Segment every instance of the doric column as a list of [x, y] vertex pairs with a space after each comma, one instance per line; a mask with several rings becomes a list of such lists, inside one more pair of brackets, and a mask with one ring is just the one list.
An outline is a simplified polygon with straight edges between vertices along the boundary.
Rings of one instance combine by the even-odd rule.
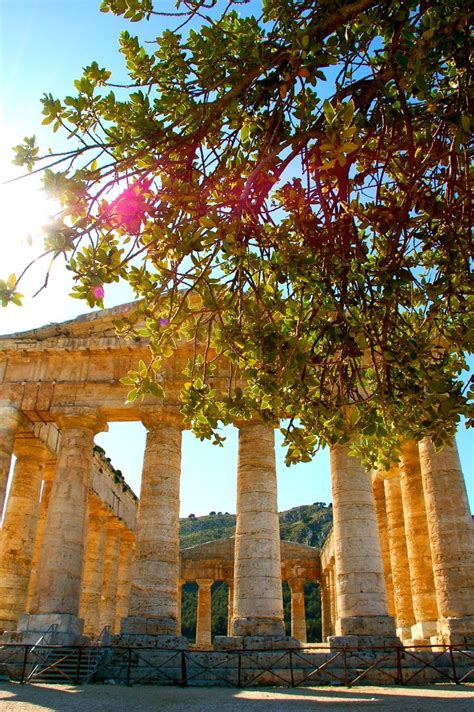
[[106, 537], [104, 557], [104, 577], [102, 593], [100, 605], [100, 617], [99, 632], [106, 626], [110, 626], [112, 633], [114, 631], [116, 612], [119, 565], [119, 561], [121, 544], [121, 533], [123, 527], [116, 517], [109, 515], [106, 527]]
[[233, 580], [227, 580], [228, 592], [228, 597], [227, 620], [227, 635], [231, 637], [232, 627], [233, 611], [234, 591], [234, 587]]
[[332, 635], [331, 618], [331, 605], [329, 585], [329, 570], [322, 574], [320, 583], [321, 605], [322, 641], [323, 643], [327, 641], [328, 636]]
[[349, 455], [349, 445], [332, 447], [330, 455], [334, 522], [333, 527], [336, 573], [336, 588], [338, 611], [338, 618], [336, 624], [336, 636], [361, 636], [360, 644], [371, 643], [366, 639], [376, 636], [395, 637], [394, 620], [388, 615], [381, 555], [370, 476], [362, 467], [357, 460]]
[[179, 575], [179, 503], [182, 427], [180, 420], [174, 415], [157, 414], [154, 419], [143, 420], [148, 430], [143, 466], [140, 498], [137, 515], [136, 544], [128, 617], [122, 621], [122, 634], [127, 635], [139, 634], [177, 636], [178, 601], [177, 594]]
[[306, 619], [304, 589], [304, 580], [300, 578], [293, 578], [288, 581], [291, 594], [291, 637], [303, 643], [307, 643]]
[[211, 646], [211, 625], [212, 599], [211, 588], [213, 583], [213, 579], [195, 579], [198, 586], [197, 608], [196, 631], [196, 646], [199, 648], [207, 648]]
[[19, 616], [26, 611], [29, 578], [30, 578], [38, 514], [43, 468], [49, 454], [45, 447], [36, 439], [24, 437], [16, 440], [16, 463], [3, 526], [0, 532], [0, 630], [15, 630]]
[[15, 438], [16, 433], [22, 417], [18, 409], [12, 406], [4, 405], [0, 407], [0, 520], [4, 508], [6, 492], [12, 457]]
[[383, 478], [379, 472], [374, 472], [373, 477], [372, 484], [374, 499], [377, 524], [380, 542], [383, 568], [387, 601], [387, 607], [389, 615], [395, 617], [395, 611], [393, 587], [392, 575], [390, 557], [390, 549], [388, 533], [384, 483]]
[[104, 579], [104, 562], [107, 515], [105, 510], [96, 499], [89, 495], [87, 526], [87, 532], [82, 581], [82, 592], [80, 604], [80, 616], [84, 621], [84, 633], [94, 639], [100, 632], [100, 608]]
[[437, 624], [438, 614], [435, 591], [432, 561], [426, 512], [420, 466], [418, 448], [415, 441], [404, 444], [401, 450], [399, 467], [405, 529], [414, 616], [416, 622], [412, 629], [411, 639], [420, 643], [429, 643], [429, 637], [437, 635]]
[[334, 635], [336, 634], [336, 622], [338, 617], [337, 598], [336, 583], [335, 560], [332, 560], [329, 569], [329, 583], [330, 605], [331, 627], [331, 634]]
[[183, 587], [186, 582], [179, 578], [178, 585], [178, 612], [177, 629], [177, 633], [180, 637], [182, 634], [182, 597]]
[[235, 539], [234, 593], [232, 636], [285, 636], [282, 596], [280, 544], [273, 428], [266, 425], [250, 423], [242, 425], [239, 430], [239, 444], [237, 486], [237, 515]]
[[397, 629], [397, 633], [402, 640], [411, 638], [411, 626], [415, 623], [412, 601], [408, 558], [399, 472], [395, 465], [392, 469], [384, 473], [385, 479], [385, 490], [391, 566]]
[[39, 559], [35, 590], [32, 597], [30, 616], [20, 619], [19, 630], [32, 636], [38, 632], [44, 632], [52, 624], [58, 625], [58, 641], [75, 641], [82, 632], [83, 620], [78, 618], [80, 599], [83, 558], [85, 542], [88, 487], [92, 465], [94, 433], [107, 427], [94, 409], [66, 409], [55, 414], [57, 422], [62, 432], [55, 477], [53, 483]]
[[43, 480], [36, 533], [31, 568], [31, 573], [29, 581], [26, 611], [30, 613], [32, 595], [35, 588], [39, 557], [40, 550], [43, 537], [52, 484], [55, 472], [56, 464], [56, 459], [50, 459], [44, 464], [43, 475]]
[[135, 542], [134, 532], [128, 530], [124, 530], [121, 536], [121, 543], [118, 578], [117, 595], [116, 616], [114, 630], [119, 632], [122, 618], [125, 618], [128, 614], [131, 583], [131, 573]]
[[436, 452], [430, 440], [425, 439], [419, 443], [420, 462], [431, 547], [437, 604], [440, 617], [438, 624], [438, 634], [441, 641], [454, 644], [461, 642], [463, 638], [474, 634], [474, 550], [472, 538], [473, 531], [465, 484], [455, 445], [444, 448], [441, 452]]

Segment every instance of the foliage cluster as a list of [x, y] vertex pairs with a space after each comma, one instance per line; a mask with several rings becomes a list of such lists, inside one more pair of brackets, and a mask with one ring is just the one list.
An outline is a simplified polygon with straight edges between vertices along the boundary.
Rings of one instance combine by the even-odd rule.
[[[75, 83], [75, 93], [61, 100], [46, 93], [43, 99], [44, 122], [70, 139], [71, 148], [60, 155], [41, 153], [32, 136], [16, 147], [16, 163], [43, 172], [45, 188], [62, 203], [61, 213], [46, 231], [46, 253], [65, 258], [77, 281], [73, 294], [102, 307], [104, 285], [124, 278], [141, 300], [136, 317], [116, 324], [120, 333], [150, 337], [151, 360], [127, 376], [131, 400], [148, 393], [165, 395], [155, 376], [183, 339], [196, 342], [182, 396], [183, 412], [198, 436], [219, 441], [218, 424], [257, 416], [268, 423], [284, 422], [289, 461], [308, 460], [320, 445], [348, 442], [369, 465], [386, 466], [401, 440], [430, 435], [437, 446], [452, 438], [461, 414], [472, 423], [472, 390], [462, 382], [466, 353], [473, 350], [471, 139], [472, 93], [468, 2], [455, 0], [183, 0], [103, 0], [101, 9], [145, 24], [152, 34], [155, 15], [167, 14], [171, 26], [147, 46], [127, 31], [120, 35], [120, 48], [130, 77], [128, 86], [114, 86], [110, 72], [93, 61]], [[2, 303], [19, 300], [16, 278], [0, 283]], [[226, 389], [215, 388], [216, 367], [227, 369]]]

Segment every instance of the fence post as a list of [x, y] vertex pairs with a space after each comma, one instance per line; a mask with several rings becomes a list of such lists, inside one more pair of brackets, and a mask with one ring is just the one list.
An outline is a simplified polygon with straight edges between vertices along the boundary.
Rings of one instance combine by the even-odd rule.
[[241, 685], [241, 654], [239, 650], [238, 655], [238, 686], [240, 689]]
[[25, 680], [25, 675], [27, 662], [28, 654], [30, 646], [28, 644], [24, 646], [24, 652], [22, 668], [21, 676], [20, 680], [20, 684], [24, 684]]
[[400, 647], [396, 645], [397, 667], [397, 684], [403, 685], [403, 675], [401, 657]]
[[130, 647], [128, 648], [127, 661], [127, 686], [130, 686], [131, 668], [131, 659], [132, 651]]
[[186, 654], [184, 650], [181, 653], [181, 685], [183, 686], [187, 686], [187, 673], [186, 658]]
[[348, 678], [347, 659], [347, 648], [345, 645], [343, 649], [344, 670], [344, 683], [346, 687], [349, 686]]
[[292, 651], [290, 648], [289, 653], [290, 670], [291, 680], [291, 687], [295, 687], [294, 679], [293, 662], [293, 658]]
[[80, 670], [82, 655], [82, 647], [81, 645], [78, 649], [78, 656], [77, 661], [76, 674], [75, 683], [76, 685], [80, 683]]

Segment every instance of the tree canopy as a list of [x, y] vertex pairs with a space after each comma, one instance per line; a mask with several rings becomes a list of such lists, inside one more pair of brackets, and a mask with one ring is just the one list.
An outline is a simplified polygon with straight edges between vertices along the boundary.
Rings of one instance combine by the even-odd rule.
[[[470, 68], [469, 7], [463, 0], [177, 0], [103, 0], [101, 10], [145, 23], [152, 37], [155, 16], [166, 14], [170, 27], [146, 46], [128, 31], [120, 35], [120, 50], [126, 63], [130, 83], [117, 86], [108, 70], [92, 62], [75, 83], [76, 93], [61, 100], [46, 93], [42, 99], [44, 123], [68, 137], [73, 148], [61, 154], [42, 153], [32, 136], [16, 147], [16, 163], [43, 174], [45, 188], [61, 202], [61, 212], [46, 231], [46, 253], [65, 258], [77, 281], [73, 295], [102, 307], [105, 284], [122, 279], [129, 282], [140, 301], [137, 319], [119, 321], [117, 330], [150, 337], [150, 360], [126, 377], [132, 400], [149, 391], [161, 398], [162, 388], [155, 378], [163, 359], [171, 356], [180, 341], [194, 339], [197, 345], [182, 395], [183, 411], [198, 436], [219, 439], [218, 424], [258, 416], [266, 422], [284, 421], [289, 460], [307, 460], [320, 445], [349, 441], [368, 464], [386, 463], [401, 439], [431, 436], [437, 445], [452, 438], [461, 414], [472, 422], [472, 388], [464, 384], [465, 354], [473, 350], [471, 153], [472, 73]], [[220, 359], [228, 368], [227, 392], [217, 391], [212, 382]], [[3, 301], [19, 300], [15, 278], [0, 284]]]

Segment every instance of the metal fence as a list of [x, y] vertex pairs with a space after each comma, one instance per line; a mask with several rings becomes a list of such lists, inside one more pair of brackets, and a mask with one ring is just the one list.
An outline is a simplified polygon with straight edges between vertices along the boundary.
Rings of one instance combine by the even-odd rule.
[[346, 647], [336, 648], [322, 645], [283, 649], [233, 650], [175, 650], [162, 648], [34, 645], [6, 644], [0, 647], [0, 659], [12, 678], [22, 683], [45, 681], [75, 684], [112, 680], [129, 686], [139, 684], [161, 684], [187, 686], [198, 685], [218, 685], [245, 688], [261, 685], [275, 685], [291, 687], [325, 684], [351, 686], [361, 683], [411, 685], [431, 682], [474, 683], [474, 638], [461, 645], [437, 647], [398, 647], [359, 649]]

